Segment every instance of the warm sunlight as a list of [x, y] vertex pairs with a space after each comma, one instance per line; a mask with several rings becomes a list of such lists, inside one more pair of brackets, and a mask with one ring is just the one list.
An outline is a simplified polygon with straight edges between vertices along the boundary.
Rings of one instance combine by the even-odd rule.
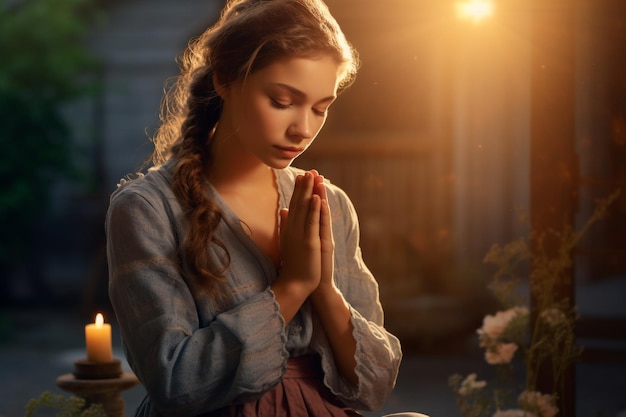
[[492, 15], [493, 11], [493, 2], [490, 0], [465, 0], [463, 1], [458, 1], [456, 4], [457, 14], [460, 18], [467, 19], [472, 19], [476, 23], [477, 23]]

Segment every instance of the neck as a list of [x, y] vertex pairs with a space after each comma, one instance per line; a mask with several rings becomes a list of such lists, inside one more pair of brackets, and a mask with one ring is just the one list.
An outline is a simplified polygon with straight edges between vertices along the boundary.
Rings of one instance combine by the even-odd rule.
[[213, 185], [219, 188], [226, 189], [244, 187], [257, 187], [260, 185], [267, 185], [273, 183], [273, 174], [271, 169], [252, 155], [242, 150], [234, 136], [221, 134], [220, 130], [217, 129], [211, 142], [211, 147], [212, 159], [208, 175], [210, 180]]

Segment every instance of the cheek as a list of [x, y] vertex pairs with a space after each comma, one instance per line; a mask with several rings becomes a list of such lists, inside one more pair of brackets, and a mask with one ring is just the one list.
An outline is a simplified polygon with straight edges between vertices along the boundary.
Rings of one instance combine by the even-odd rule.
[[248, 118], [252, 123], [254, 129], [265, 131], [270, 131], [280, 129], [283, 125], [286, 112], [280, 112], [270, 106], [267, 102], [261, 100], [257, 100], [252, 102], [249, 108], [248, 114]]
[[316, 137], [323, 127], [327, 119], [327, 117], [320, 117], [319, 119], [317, 118], [315, 119], [317, 124], [316, 123], [317, 128], [315, 132], [315, 136], [313, 137]]

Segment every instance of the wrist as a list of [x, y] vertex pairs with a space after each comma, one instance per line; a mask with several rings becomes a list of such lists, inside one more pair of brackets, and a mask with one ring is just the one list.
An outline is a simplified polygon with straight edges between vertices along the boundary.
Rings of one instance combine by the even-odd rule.
[[310, 297], [312, 302], [318, 305], [321, 304], [327, 304], [333, 300], [340, 299], [343, 301], [343, 297], [337, 288], [332, 282], [328, 284], [321, 284], [311, 293]]
[[281, 310], [284, 308], [288, 310], [298, 310], [313, 290], [313, 289], [301, 281], [297, 281], [281, 279], [279, 278], [270, 285], [270, 287], [274, 294], [277, 301], [281, 305]]

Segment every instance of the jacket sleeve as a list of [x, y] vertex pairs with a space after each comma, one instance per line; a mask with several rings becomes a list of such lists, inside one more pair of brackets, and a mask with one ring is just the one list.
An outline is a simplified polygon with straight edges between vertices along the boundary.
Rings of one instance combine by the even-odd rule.
[[[338, 374], [331, 354], [322, 355], [322, 364], [325, 371], [325, 382], [335, 394], [343, 398], [349, 406], [358, 409], [377, 410], [382, 407], [395, 385], [402, 356], [400, 341], [385, 329], [383, 312], [379, 297], [378, 284], [364, 262], [359, 244], [359, 227], [357, 215], [353, 205], [345, 193], [337, 187], [329, 186], [329, 192], [334, 196], [329, 198], [333, 220], [333, 231], [335, 243], [335, 282], [349, 305], [352, 314], [351, 319], [354, 329], [353, 334], [357, 342], [356, 357], [356, 371], [359, 381], [358, 387], [349, 386]], [[326, 341], [322, 334], [320, 345], [327, 345]]]
[[285, 371], [287, 359], [285, 325], [272, 292], [267, 288], [234, 308], [216, 315], [210, 323], [200, 323], [196, 305], [198, 301], [181, 275], [180, 257], [175, 217], [165, 199], [155, 193], [139, 192], [131, 183], [124, 186], [113, 195], [106, 219], [107, 251], [109, 270], [109, 293], [121, 330], [124, 346], [129, 363], [148, 393], [153, 406], [164, 416], [196, 415], [230, 404], [254, 399], [277, 384]]

